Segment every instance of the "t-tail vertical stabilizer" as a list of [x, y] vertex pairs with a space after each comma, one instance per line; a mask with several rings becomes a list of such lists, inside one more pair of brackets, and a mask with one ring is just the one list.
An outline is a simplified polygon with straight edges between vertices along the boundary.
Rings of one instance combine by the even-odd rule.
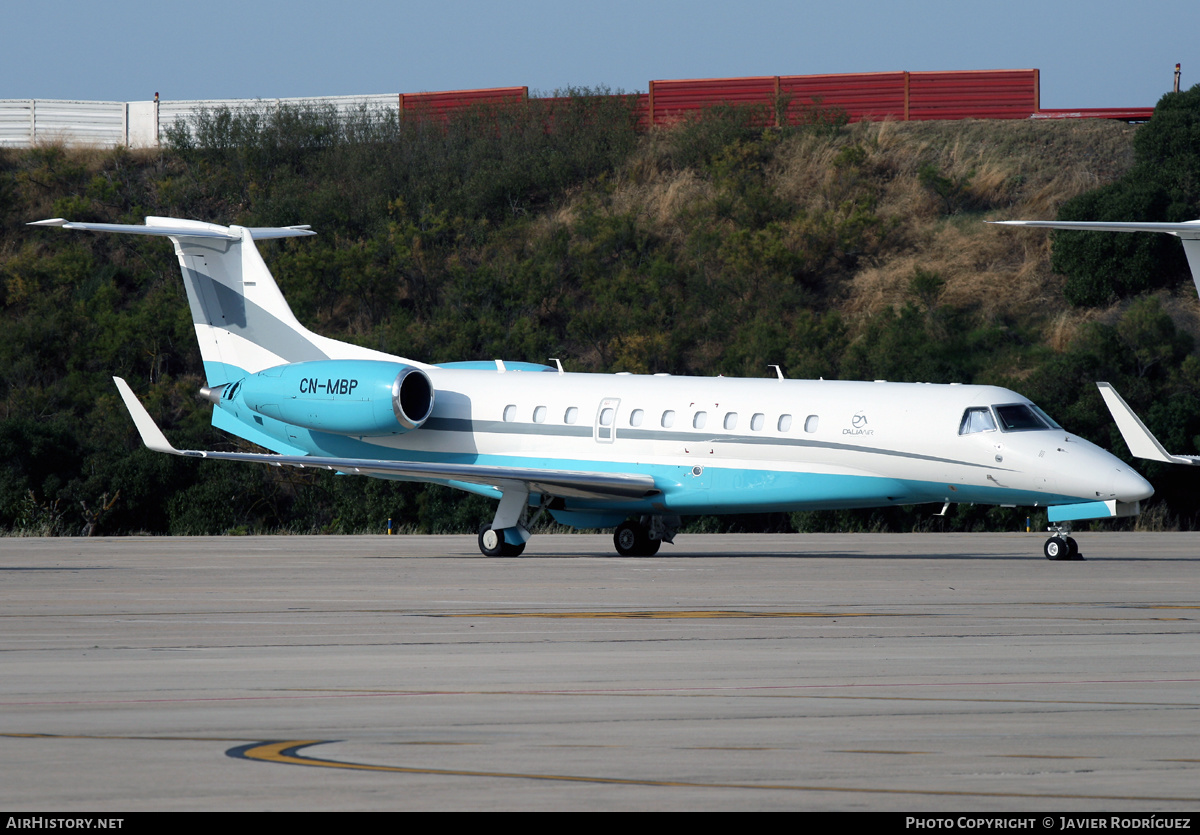
[[220, 225], [176, 218], [147, 217], [145, 226], [118, 224], [73, 222], [60, 218], [35, 222], [28, 225], [62, 227], [67, 229], [170, 237], [178, 257], [209, 387], [224, 385], [268, 368], [301, 361], [336, 359], [398, 359], [391, 355], [334, 340], [309, 331], [296, 319], [253, 242], [264, 239], [315, 235], [307, 226], [252, 228]]

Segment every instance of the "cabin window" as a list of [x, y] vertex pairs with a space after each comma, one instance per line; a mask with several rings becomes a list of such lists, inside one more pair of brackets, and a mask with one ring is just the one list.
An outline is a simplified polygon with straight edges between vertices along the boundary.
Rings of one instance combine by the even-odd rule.
[[806, 418], [804, 427], [806, 432], [810, 433], [814, 433], [818, 430], [819, 419], [818, 415], [811, 415]]
[[675, 412], [672, 410], [667, 410], [663, 412], [661, 420], [661, 426], [664, 428], [669, 428], [673, 426], [675, 416]]
[[751, 419], [751, 429], [754, 431], [760, 431], [763, 429], [765, 422], [765, 415], [762, 413], [755, 413]]
[[786, 432], [790, 430], [792, 422], [792, 416], [789, 414], [784, 414], [780, 416], [777, 425], [778, 431], [782, 432]]
[[547, 407], [543, 406], [537, 406], [533, 413], [533, 419], [535, 423], [544, 423], [547, 416]]
[[737, 424], [738, 414], [735, 412], [730, 412], [725, 415], [723, 425], [726, 430], [734, 430]]
[[637, 427], [641, 425], [643, 421], [644, 413], [642, 409], [635, 409], [630, 413], [629, 420], [630, 426]]
[[564, 422], [568, 424], [575, 424], [578, 419], [578, 407], [569, 407], [566, 411], [564, 417]]
[[705, 411], [698, 411], [694, 414], [693, 423], [693, 427], [696, 429], [700, 429], [704, 428], [707, 419], [707, 415]]
[[965, 410], [958, 434], [963, 435], [973, 434], [988, 431], [995, 431], [997, 427], [990, 409], [986, 407], [972, 407]]
[[503, 420], [506, 422], [511, 422], [515, 421], [517, 409], [516, 405], [507, 405], [503, 412]]
[[611, 426], [614, 419], [614, 408], [604, 408], [600, 414], [599, 421], [601, 426]]

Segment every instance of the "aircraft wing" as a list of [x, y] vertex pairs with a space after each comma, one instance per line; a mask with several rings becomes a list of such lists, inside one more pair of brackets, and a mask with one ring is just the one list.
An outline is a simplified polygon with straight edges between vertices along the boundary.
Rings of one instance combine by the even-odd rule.
[[266, 453], [239, 453], [177, 449], [170, 443], [123, 378], [113, 377], [114, 381], [145, 445], [152, 450], [181, 456], [268, 464], [274, 466], [324, 469], [350, 474], [382, 474], [427, 481], [455, 481], [491, 486], [504, 491], [520, 487], [532, 493], [566, 497], [609, 500], [640, 499], [660, 493], [652, 477], [648, 475], [457, 464], [285, 455]]
[[1080, 231], [1142, 232], [1157, 232], [1171, 234], [1184, 239], [1200, 239], [1200, 221], [1174, 222], [1122, 222], [1100, 221], [1048, 221], [1026, 220], [1009, 220], [1007, 221], [987, 221], [992, 224], [1002, 225], [1047, 228]]
[[1108, 382], [1098, 382], [1097, 386], [1124, 439], [1132, 454], [1138, 458], [1177, 464], [1200, 465], [1200, 456], [1169, 454], [1114, 388]]

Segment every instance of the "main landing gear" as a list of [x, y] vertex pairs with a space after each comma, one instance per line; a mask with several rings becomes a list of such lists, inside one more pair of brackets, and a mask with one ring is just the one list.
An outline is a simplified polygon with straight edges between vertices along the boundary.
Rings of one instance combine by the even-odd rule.
[[1069, 536], [1071, 530], [1069, 523], [1051, 526], [1047, 529], [1055, 534], [1044, 542], [1044, 554], [1047, 559], [1056, 561], [1067, 560], [1082, 560], [1076, 540]]
[[[617, 552], [622, 556], [651, 556], [657, 553], [663, 542], [671, 543], [681, 523], [679, 516], [643, 516], [638, 519], [626, 521], [617, 527], [614, 536], [614, 542]], [[519, 522], [511, 527], [501, 528], [495, 527], [495, 521], [482, 524], [478, 531], [478, 546], [483, 555], [489, 557], [516, 557], [522, 555], [530, 535], [529, 530], [545, 508], [544, 505], [533, 518], [526, 520], [527, 512], [522, 508]]]
[[680, 522], [679, 517], [644, 516], [636, 521], [630, 520], [618, 526], [614, 534], [614, 542], [617, 552], [622, 556], [651, 556], [657, 553], [663, 541], [671, 544]]
[[627, 521], [617, 527], [614, 534], [614, 542], [617, 552], [622, 556], [652, 556], [659, 550], [662, 540], [650, 539], [649, 528], [637, 522]]

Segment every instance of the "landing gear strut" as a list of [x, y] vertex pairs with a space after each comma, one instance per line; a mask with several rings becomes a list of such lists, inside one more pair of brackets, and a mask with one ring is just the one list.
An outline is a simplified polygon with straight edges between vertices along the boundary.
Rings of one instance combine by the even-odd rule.
[[1082, 560], [1076, 540], [1069, 536], [1071, 529], [1069, 523], [1061, 523], [1046, 528], [1055, 534], [1044, 542], [1044, 554], [1047, 559], [1056, 561], [1065, 560]]

